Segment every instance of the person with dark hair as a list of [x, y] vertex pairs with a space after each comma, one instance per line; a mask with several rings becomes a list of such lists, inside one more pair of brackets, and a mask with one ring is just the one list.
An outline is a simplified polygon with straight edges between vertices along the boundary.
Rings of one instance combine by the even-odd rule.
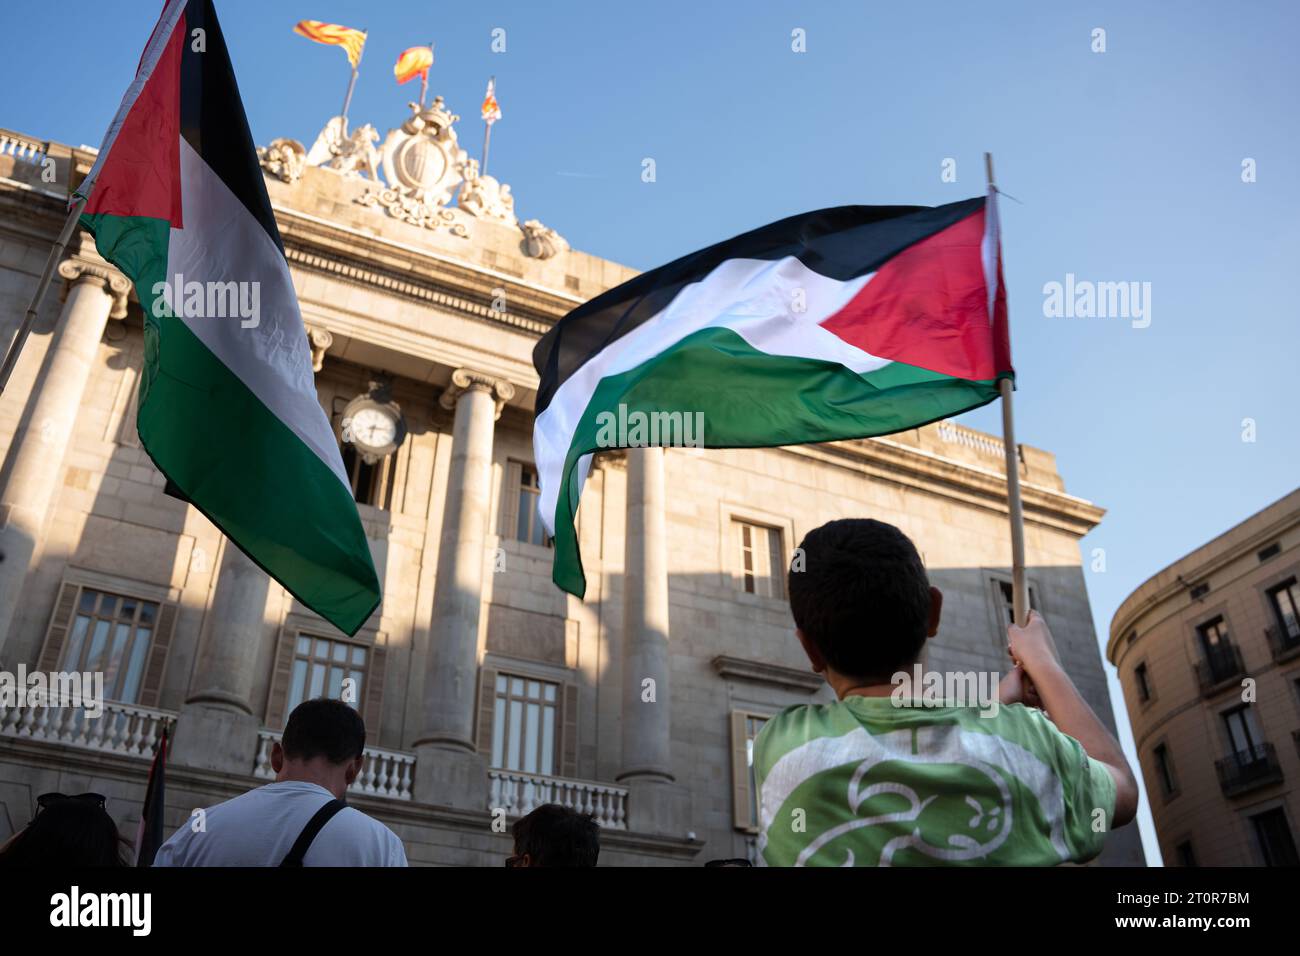
[[592, 814], [584, 814], [557, 804], [547, 804], [538, 807], [530, 813], [516, 821], [512, 828], [514, 854], [506, 860], [507, 867], [595, 867], [599, 854], [599, 827]]
[[[1047, 623], [1034, 611], [1025, 627], [1009, 626], [1010, 670], [1004, 677], [970, 672], [925, 673], [921, 663], [926, 640], [938, 634], [944, 595], [931, 585], [915, 545], [895, 526], [869, 519], [841, 519], [809, 532], [790, 568], [788, 592], [797, 637], [814, 671], [822, 675], [837, 698], [834, 703], [796, 705], [768, 720], [754, 741], [753, 764], [758, 795], [760, 860], [769, 865], [1047, 865], [1088, 860], [1100, 852], [1108, 831], [1135, 818], [1138, 796], [1136, 782], [1118, 742], [1090, 708], [1061, 667]], [[970, 700], [972, 688], [985, 687], [989, 700]]]
[[84, 793], [70, 796], [59, 793], [46, 793], [38, 797], [36, 814], [30, 823], [0, 848], [0, 867], [123, 867], [129, 865], [122, 854], [125, 845], [112, 818], [105, 808], [106, 798], [100, 794]]
[[280, 741], [272, 745], [271, 762], [277, 781], [196, 813], [158, 850], [153, 866], [407, 866], [403, 843], [389, 828], [345, 803], [345, 793], [362, 769], [366, 733], [364, 723], [354, 708], [340, 701], [323, 698], [304, 701], [291, 713]]

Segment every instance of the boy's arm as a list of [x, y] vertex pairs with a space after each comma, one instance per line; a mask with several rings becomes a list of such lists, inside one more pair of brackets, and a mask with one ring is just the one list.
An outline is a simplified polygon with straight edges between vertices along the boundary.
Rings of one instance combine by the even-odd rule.
[[1032, 681], [1038, 696], [1060, 730], [1079, 741], [1087, 755], [1105, 766], [1114, 778], [1116, 793], [1113, 826], [1123, 826], [1135, 818], [1138, 801], [1137, 784], [1120, 745], [1079, 693], [1057, 659], [1050, 633], [1041, 615], [1032, 611], [1025, 627], [1009, 626], [1010, 651]]

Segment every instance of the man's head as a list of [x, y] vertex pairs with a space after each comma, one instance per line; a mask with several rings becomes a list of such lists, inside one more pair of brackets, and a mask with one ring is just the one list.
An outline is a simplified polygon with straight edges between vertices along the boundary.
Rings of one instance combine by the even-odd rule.
[[596, 867], [599, 852], [599, 827], [591, 814], [582, 814], [557, 804], [547, 804], [537, 808], [513, 824], [514, 855], [507, 861], [507, 865], [529, 867]]
[[362, 767], [366, 733], [363, 720], [354, 708], [340, 701], [327, 698], [318, 698], [303, 702], [294, 709], [287, 722], [280, 742], [273, 745], [271, 761], [278, 782], [294, 780], [317, 783], [340, 798], [359, 773]]
[[911, 540], [894, 526], [871, 519], [839, 519], [808, 532], [801, 545], [804, 560], [793, 564], [789, 576], [790, 603], [799, 638], [813, 665], [839, 692], [836, 677], [846, 686], [889, 682], [893, 674], [917, 661], [926, 638], [937, 633], [942, 602], [941, 592], [930, 586], [921, 558]]

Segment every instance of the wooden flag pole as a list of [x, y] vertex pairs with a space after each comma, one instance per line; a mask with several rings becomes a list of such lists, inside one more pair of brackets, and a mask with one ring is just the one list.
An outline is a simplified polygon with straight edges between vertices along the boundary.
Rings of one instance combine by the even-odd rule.
[[[1022, 626], [1026, 625], [1029, 608], [1028, 589], [1025, 571], [1024, 519], [1020, 483], [1018, 446], [1015, 439], [1013, 408], [1013, 383], [1009, 378], [1002, 378], [999, 383], [1001, 402], [1012, 552], [1013, 602], [1013, 614], [1016, 624]], [[991, 195], [997, 192], [991, 154], [986, 151], [984, 155], [987, 182]]]
[[0, 365], [0, 395], [4, 391], [22, 350], [34, 324], [39, 310], [51, 282], [54, 271], [62, 257], [87, 200], [79, 196], [74, 203], [54, 245], [51, 249], [32, 299], [21, 324]]

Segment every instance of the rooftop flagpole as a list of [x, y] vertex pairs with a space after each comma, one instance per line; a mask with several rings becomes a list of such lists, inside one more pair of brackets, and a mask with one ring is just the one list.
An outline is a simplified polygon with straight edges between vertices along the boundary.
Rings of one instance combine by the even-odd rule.
[[[344, 126], [346, 130], [346, 123], [347, 115], [358, 75], [360, 62], [364, 54], [364, 40], [362, 46], [358, 53], [357, 62], [352, 68], [351, 75], [344, 101], [341, 114], [344, 120]], [[362, 35], [368, 38], [368, 33], [362, 29]]]
[[[1018, 446], [1015, 439], [1013, 404], [1013, 384], [1010, 378], [1002, 378], [999, 383], [1001, 401], [1012, 553], [1012, 581], [1013, 614], [1016, 625], [1026, 625], [1029, 610], [1028, 589], [1025, 570], [1024, 520], [1020, 481]], [[986, 152], [984, 156], [990, 203], [997, 192], [991, 154]]]

